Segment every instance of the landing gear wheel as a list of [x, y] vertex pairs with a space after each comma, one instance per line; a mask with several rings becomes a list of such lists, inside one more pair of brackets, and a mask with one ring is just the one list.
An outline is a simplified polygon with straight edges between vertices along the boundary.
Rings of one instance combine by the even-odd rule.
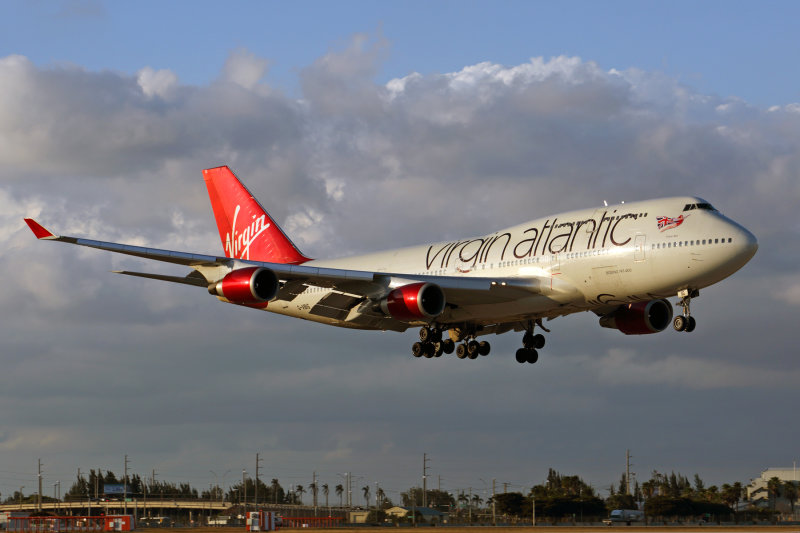
[[474, 359], [478, 357], [479, 353], [479, 344], [476, 340], [472, 340], [467, 343], [467, 351], [469, 359]]
[[537, 350], [533, 349], [528, 349], [530, 350], [526, 350], [527, 354], [527, 360], [526, 358], [527, 363], [532, 364], [536, 363], [538, 360], [539, 356]]
[[478, 351], [481, 356], [485, 356], [489, 354], [491, 349], [490, 344], [486, 341], [480, 341], [479, 344]]
[[525, 363], [527, 359], [527, 351], [525, 348], [521, 348], [516, 351], [515, 359], [516, 358], [517, 363]]
[[693, 332], [696, 326], [696, 321], [693, 317], [689, 316], [688, 318], [688, 322], [685, 329], [686, 332]]
[[419, 332], [419, 337], [421, 342], [425, 343], [426, 342], [436, 343], [441, 341], [441, 332], [435, 329], [426, 326], [421, 328]]
[[423, 344], [419, 342], [415, 342], [412, 346], [412, 352], [413, 356], [418, 358], [422, 356], [424, 352], [424, 346]]
[[531, 331], [526, 331], [525, 335], [524, 333], [522, 344], [523, 342], [523, 347], [527, 348], [535, 346], [534, 345], [534, 336]]
[[436, 349], [436, 348], [433, 344], [429, 343], [425, 343], [424, 345], [425, 349], [424, 355], [426, 358], [430, 358], [434, 357]]
[[438, 358], [442, 356], [443, 352], [443, 347], [441, 342], [436, 342], [438, 343], [433, 344], [434, 348], [434, 357]]
[[462, 343], [456, 347], [456, 354], [459, 359], [463, 359], [468, 356], [467, 355], [467, 348], [466, 344]]
[[431, 340], [432, 332], [429, 327], [422, 327], [419, 332], [419, 338], [422, 343], [427, 342]]
[[442, 349], [445, 354], [452, 354], [455, 349], [455, 345], [454, 341], [450, 339], [447, 339], [441, 342]]
[[682, 315], [676, 315], [673, 321], [673, 326], [676, 331], [685, 331], [687, 328], [688, 322], [687, 318]]
[[533, 336], [533, 347], [537, 349], [541, 349], [544, 347], [545, 343], [545, 337], [541, 334], [537, 334]]

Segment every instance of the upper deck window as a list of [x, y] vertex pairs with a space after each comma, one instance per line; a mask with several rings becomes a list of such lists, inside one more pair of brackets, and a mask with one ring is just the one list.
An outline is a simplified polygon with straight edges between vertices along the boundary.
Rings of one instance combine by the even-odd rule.
[[696, 209], [699, 209], [713, 211], [717, 211], [711, 204], [706, 202], [701, 202], [703, 203], [686, 204], [683, 209], [684, 212]]

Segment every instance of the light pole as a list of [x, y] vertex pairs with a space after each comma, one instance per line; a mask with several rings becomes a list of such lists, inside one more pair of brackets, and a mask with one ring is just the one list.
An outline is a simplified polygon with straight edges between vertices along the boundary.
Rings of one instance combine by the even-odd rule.
[[26, 486], [20, 486], [19, 495], [19, 503], [20, 511], [22, 508], [22, 492], [25, 487]]

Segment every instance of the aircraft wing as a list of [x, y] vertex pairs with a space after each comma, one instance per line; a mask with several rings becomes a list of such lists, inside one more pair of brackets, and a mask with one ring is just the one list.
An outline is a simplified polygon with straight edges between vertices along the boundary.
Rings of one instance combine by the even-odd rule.
[[196, 271], [184, 277], [126, 271], [115, 271], [121, 274], [205, 287], [217, 282], [233, 269], [251, 266], [262, 267], [273, 271], [283, 284], [283, 288], [279, 296], [287, 295], [289, 299], [303, 290], [301, 286], [306, 285], [327, 287], [344, 293], [357, 295], [372, 299], [381, 299], [392, 289], [409, 283], [428, 282], [438, 285], [445, 292], [448, 304], [458, 305], [475, 305], [508, 302], [525, 296], [571, 292], [575, 290], [572, 286], [552, 277], [500, 278], [474, 277], [435, 276], [351, 270], [255, 261], [121, 244], [67, 236], [56, 235], [31, 218], [23, 219], [38, 239], [63, 242], [158, 261], [191, 267]]

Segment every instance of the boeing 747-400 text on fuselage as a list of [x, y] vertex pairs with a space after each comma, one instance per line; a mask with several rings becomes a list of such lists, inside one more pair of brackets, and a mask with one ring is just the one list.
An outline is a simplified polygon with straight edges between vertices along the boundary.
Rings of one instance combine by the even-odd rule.
[[[203, 171], [225, 255], [218, 256], [179, 252], [55, 235], [32, 219], [24, 219], [38, 239], [60, 241], [189, 267], [194, 270], [185, 277], [126, 271], [118, 273], [203, 287], [222, 301], [332, 325], [358, 329], [403, 331], [418, 326], [420, 340], [412, 345], [413, 356], [436, 357], [456, 351], [457, 357], [474, 359], [490, 352], [489, 342], [476, 340], [479, 336], [514, 331], [525, 332], [515, 358], [521, 363], [535, 363], [546, 339], [535, 328], [548, 332], [541, 321], [586, 310], [598, 314], [601, 325], [629, 335], [657, 333], [672, 325], [677, 331], [692, 332], [696, 324], [689, 305], [700, 289], [721, 281], [743, 267], [757, 251], [757, 239], [745, 228], [721, 214], [705, 200], [695, 197], [671, 197], [575, 211], [534, 220], [477, 238], [423, 245], [333, 260], [313, 260], [303, 255], [226, 165]], [[678, 297], [681, 312], [674, 317], [670, 296]]]

